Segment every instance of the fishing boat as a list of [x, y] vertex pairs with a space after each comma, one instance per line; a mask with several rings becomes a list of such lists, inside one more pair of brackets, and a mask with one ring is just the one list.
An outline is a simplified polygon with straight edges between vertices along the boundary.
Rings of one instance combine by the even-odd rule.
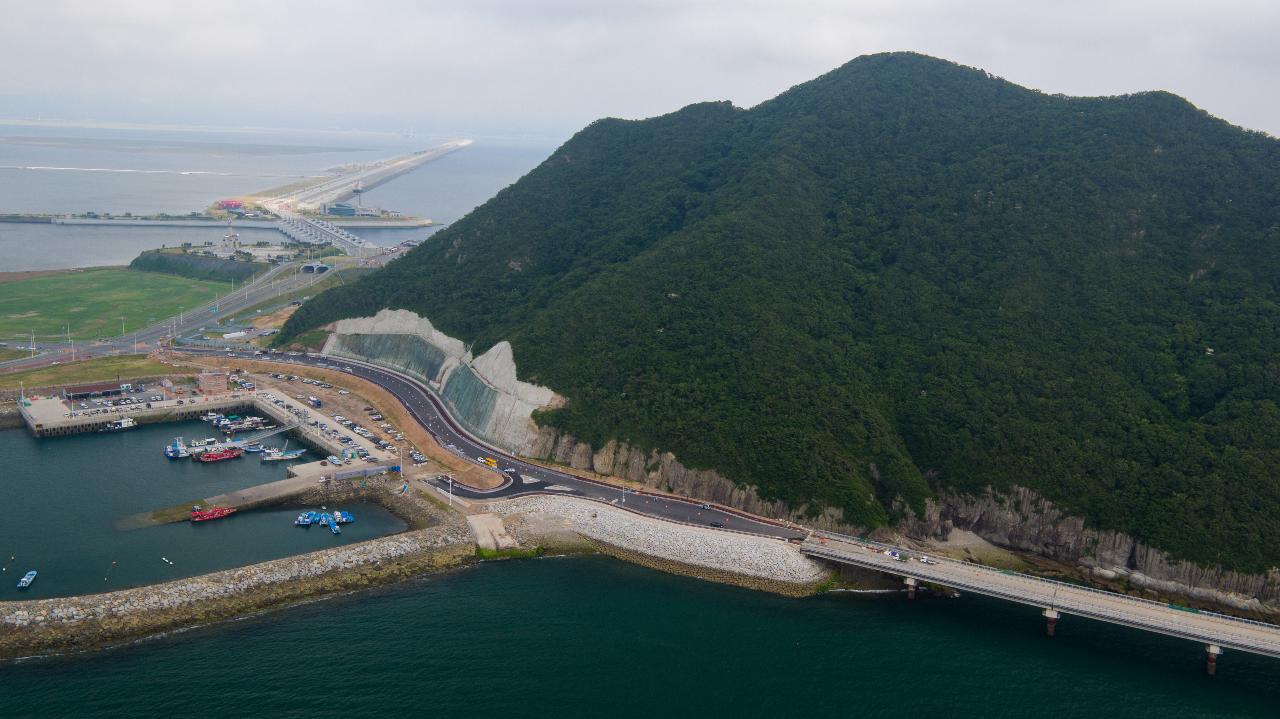
[[310, 512], [301, 512], [294, 521], [294, 526], [310, 526], [312, 523]]
[[329, 526], [333, 523], [333, 519], [331, 514], [327, 513], [321, 513], [319, 523], [322, 526]]
[[139, 425], [131, 418], [125, 417], [120, 419], [111, 421], [104, 426], [100, 431], [105, 432], [110, 432], [121, 431], [134, 428]]
[[223, 418], [223, 415], [216, 413], [209, 412], [203, 415], [199, 418], [203, 421], [211, 422], [215, 422]]
[[333, 514], [335, 522], [339, 524], [351, 523], [354, 519], [352, 514], [348, 512], [340, 511], [335, 510]]
[[297, 459], [306, 453], [306, 449], [297, 449], [288, 451], [276, 450], [273, 451], [269, 450], [263, 453], [262, 461], [280, 461]]
[[27, 572], [17, 583], [17, 589], [25, 589], [31, 586], [37, 575], [37, 571], [32, 570]]
[[225, 517], [237, 511], [234, 507], [211, 507], [205, 511], [196, 506], [192, 508], [191, 517], [191, 522], [200, 522]]
[[265, 449], [261, 458], [262, 461], [279, 461], [296, 459], [302, 456], [306, 452], [305, 448], [292, 450], [288, 450], [288, 440], [286, 440], [284, 447], [277, 449]]
[[225, 447], [225, 448], [214, 450], [208, 450], [200, 453], [198, 456], [199, 461], [207, 463], [237, 458], [243, 455], [243, 450], [238, 447]]
[[186, 446], [184, 445], [182, 437], [176, 437], [171, 444], [167, 445], [164, 450], [165, 456], [170, 459], [179, 459], [188, 457], [189, 453]]
[[260, 443], [253, 443], [243, 446], [244, 451], [252, 453], [259, 453], [264, 452], [266, 448]]
[[332, 534], [336, 535], [340, 534], [341, 530], [338, 523], [335, 521], [330, 524], [329, 527]]
[[198, 440], [193, 440], [188, 443], [188, 448], [196, 448], [215, 444], [219, 443], [217, 439], [212, 437]]

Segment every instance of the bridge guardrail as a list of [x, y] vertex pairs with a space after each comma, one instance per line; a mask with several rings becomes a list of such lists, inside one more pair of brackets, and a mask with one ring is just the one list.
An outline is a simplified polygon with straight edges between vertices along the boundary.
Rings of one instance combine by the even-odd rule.
[[[1162, 609], [1171, 609], [1169, 603], [1136, 597], [1089, 586], [1040, 577], [1010, 570], [999, 570], [981, 565], [903, 548], [874, 541], [824, 531], [814, 532], [815, 536], [824, 536], [870, 548], [891, 549], [913, 556], [926, 555], [932, 559], [952, 565], [985, 571], [993, 571], [1020, 578], [1040, 584], [1087, 592]], [[1196, 615], [1243, 624], [1251, 625], [1280, 633], [1280, 625], [1227, 615], [1205, 610], [1197, 610]], [[936, 580], [945, 583], [945, 578]]]

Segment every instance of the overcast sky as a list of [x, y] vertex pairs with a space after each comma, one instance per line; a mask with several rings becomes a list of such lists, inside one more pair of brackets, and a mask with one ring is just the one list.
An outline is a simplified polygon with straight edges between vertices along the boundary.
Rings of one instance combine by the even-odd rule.
[[547, 2], [357, 0], [342, 3], [258, 0], [0, 0], [0, 119], [26, 118], [384, 130], [414, 129], [423, 134], [526, 135], [557, 142], [598, 116], [646, 117], [698, 101], [727, 99], [748, 107], [862, 54], [892, 50], [913, 50], [976, 66], [1028, 87], [1069, 94], [1104, 95], [1152, 89], [1167, 89], [1236, 124], [1280, 135], [1280, 6], [1278, 0], [1052, 0], [868, 0], [775, 2], [562, 0]]

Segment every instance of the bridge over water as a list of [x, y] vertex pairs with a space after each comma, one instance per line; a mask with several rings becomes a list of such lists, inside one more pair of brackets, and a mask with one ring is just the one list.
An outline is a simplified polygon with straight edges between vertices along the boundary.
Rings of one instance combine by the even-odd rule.
[[[1200, 642], [1206, 646], [1207, 671], [1213, 674], [1217, 656], [1226, 648], [1280, 658], [1280, 626], [1157, 602], [1092, 588], [944, 558], [931, 559], [931, 564], [919, 561], [920, 556], [907, 551], [839, 535], [820, 533], [812, 536], [802, 544], [801, 551], [807, 555], [838, 563], [902, 576], [912, 599], [920, 582], [942, 586], [1043, 608], [1050, 637], [1061, 614], [1071, 614]], [[896, 550], [902, 560], [886, 554], [886, 550]]]
[[280, 210], [281, 218], [277, 224], [278, 229], [292, 240], [305, 244], [330, 244], [355, 257], [364, 258], [378, 250], [377, 246], [329, 222]]

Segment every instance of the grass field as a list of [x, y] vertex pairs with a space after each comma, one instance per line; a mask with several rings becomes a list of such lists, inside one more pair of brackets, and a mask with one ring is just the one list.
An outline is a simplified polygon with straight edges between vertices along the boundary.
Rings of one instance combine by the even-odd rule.
[[0, 348], [0, 362], [14, 359], [29, 356], [29, 352], [6, 348]]
[[194, 280], [170, 275], [117, 268], [99, 268], [41, 276], [0, 284], [0, 341], [28, 339], [33, 329], [38, 340], [54, 341], [65, 336], [68, 325], [73, 338], [84, 340], [120, 335], [123, 316], [125, 333], [176, 314], [183, 308], [188, 310], [232, 289], [229, 283]]
[[178, 368], [151, 360], [143, 356], [132, 356], [107, 357], [68, 363], [39, 369], [0, 375], [0, 390], [18, 388], [20, 383], [27, 387], [43, 387], [74, 383], [114, 380], [118, 377], [125, 378], [187, 373], [192, 370]]

